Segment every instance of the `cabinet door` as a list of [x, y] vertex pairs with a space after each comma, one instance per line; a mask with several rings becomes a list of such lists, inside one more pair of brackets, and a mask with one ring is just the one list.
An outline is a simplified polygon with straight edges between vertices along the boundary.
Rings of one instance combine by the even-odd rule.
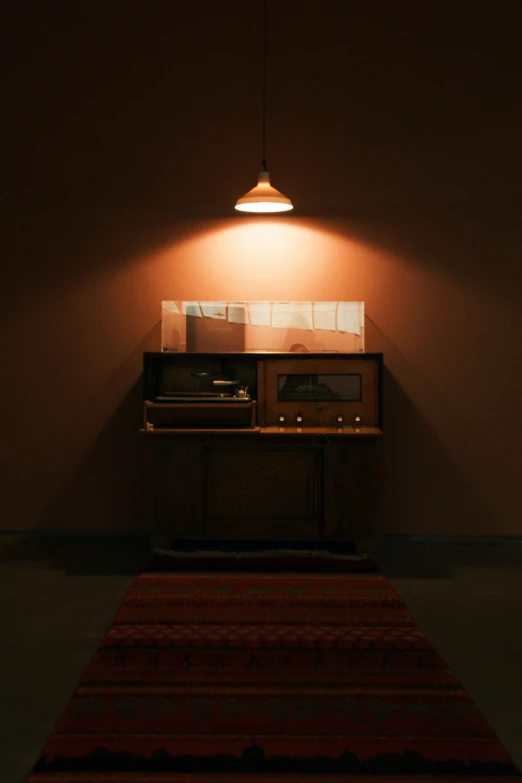
[[321, 449], [297, 445], [253, 444], [243, 440], [239, 443], [208, 443], [207, 466], [208, 473], [206, 534], [218, 536], [232, 536], [242, 538], [297, 538], [320, 537], [321, 531], [320, 486], [322, 470]]
[[382, 442], [380, 438], [363, 437], [332, 440], [326, 444], [324, 462], [324, 533], [326, 538], [350, 539], [354, 540], [372, 537], [377, 529], [382, 500]]
[[181, 436], [160, 434], [144, 436], [145, 442], [145, 531], [150, 534], [189, 538], [203, 535], [204, 481], [204, 440]]

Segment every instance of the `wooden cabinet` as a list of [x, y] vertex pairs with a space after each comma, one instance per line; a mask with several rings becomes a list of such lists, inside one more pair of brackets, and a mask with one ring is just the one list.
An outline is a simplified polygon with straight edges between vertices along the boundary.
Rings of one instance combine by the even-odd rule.
[[[234, 355], [227, 354], [220, 365], [219, 357], [175, 356], [149, 354], [145, 364], [144, 426], [141, 431], [145, 474], [144, 530], [152, 536], [168, 539], [285, 541], [350, 540], [372, 537], [381, 505], [381, 355], [300, 358], [270, 355], [263, 357], [239, 354], [235, 365]], [[226, 376], [247, 378], [248, 404], [244, 398], [207, 402], [200, 390], [200, 378], [217, 377], [220, 384]], [[279, 394], [291, 373], [300, 382], [305, 377], [304, 395], [310, 395], [310, 378], [320, 378], [338, 386], [337, 397], [329, 391], [328, 384], [316, 387], [325, 399], [295, 400], [295, 389]], [[342, 400], [342, 374], [361, 379], [358, 393], [353, 395], [354, 384], [344, 386], [355, 399]], [[177, 384], [183, 388], [173, 404], [169, 398]], [[197, 390], [192, 387], [194, 375], [197, 379]], [[237, 422], [230, 413], [238, 410]]]
[[143, 438], [146, 472], [145, 530], [152, 535], [170, 536], [174, 538], [267, 540], [271, 539], [302, 540], [338, 540], [371, 537], [379, 510], [381, 492], [380, 465], [381, 440], [377, 437], [348, 438], [264, 436], [260, 434], [197, 435], [153, 432]]

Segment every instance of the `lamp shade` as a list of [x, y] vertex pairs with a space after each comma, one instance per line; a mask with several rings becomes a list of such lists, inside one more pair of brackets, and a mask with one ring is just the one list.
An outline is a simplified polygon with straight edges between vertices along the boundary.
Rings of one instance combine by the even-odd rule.
[[235, 209], [239, 211], [253, 213], [272, 213], [288, 211], [293, 209], [292, 201], [270, 185], [269, 173], [261, 170], [257, 185], [236, 201]]

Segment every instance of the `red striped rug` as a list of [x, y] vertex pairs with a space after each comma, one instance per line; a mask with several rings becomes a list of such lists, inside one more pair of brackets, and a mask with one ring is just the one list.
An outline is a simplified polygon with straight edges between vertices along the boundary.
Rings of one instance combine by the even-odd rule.
[[298, 557], [177, 557], [157, 555], [134, 581], [33, 770], [27, 783], [242, 783], [285, 783], [355, 781], [495, 781], [522, 778], [493, 730], [415, 622], [389, 582], [369, 560], [330, 556]]

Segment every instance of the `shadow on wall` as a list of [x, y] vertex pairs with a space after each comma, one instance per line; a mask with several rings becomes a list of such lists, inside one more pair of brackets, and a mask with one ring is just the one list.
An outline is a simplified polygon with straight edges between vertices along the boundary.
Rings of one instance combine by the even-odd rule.
[[[138, 431], [142, 423], [142, 389], [141, 366], [143, 351], [148, 350], [159, 342], [159, 324], [108, 380], [90, 403], [89, 408], [96, 413], [104, 402], [115, 397], [115, 390], [127, 388], [127, 392], [98, 435], [73, 468], [64, 482], [56, 491], [54, 499], [42, 517], [42, 527], [46, 530], [78, 530], [139, 532], [141, 524], [142, 494], [142, 471], [140, 467], [140, 443]], [[89, 420], [89, 410], [78, 412], [78, 421]], [[65, 430], [62, 438], [68, 438]]]
[[508, 537], [504, 540], [495, 540], [488, 536], [484, 536], [482, 541], [477, 537], [470, 536], [469, 539], [456, 536], [454, 541], [447, 538], [443, 540], [428, 536], [417, 539], [394, 535], [382, 538], [376, 543], [375, 556], [383, 573], [390, 579], [454, 579], [454, 570], [464, 568], [470, 575], [478, 568], [504, 568], [509, 575], [509, 569], [522, 570], [522, 544], [519, 540]]
[[[123, 215], [99, 212], [93, 215], [67, 215], [67, 220], [45, 213], [19, 217], [14, 221], [12, 245], [6, 248], [6, 254], [17, 260], [9, 268], [9, 274], [0, 292], [1, 305], [8, 313], [18, 301], [25, 303], [29, 296], [44, 300], [51, 296], [58, 298], [68, 296], [77, 289], [98, 285], [100, 280], [109, 280], [157, 254], [161, 248], [171, 246], [173, 232], [172, 221], [163, 215], [135, 214]], [[175, 227], [176, 241], [190, 240], [195, 230], [202, 229], [201, 220], [194, 220], [181, 225], [177, 223]]]
[[[438, 534], [455, 532], [447, 527], [449, 521], [459, 519], [459, 532], [464, 534], [493, 530], [494, 523], [487, 505], [394, 375], [385, 366], [384, 385], [384, 460], [383, 517], [377, 529], [369, 535], [378, 536], [390, 532]], [[46, 530], [139, 531], [141, 524], [142, 492], [138, 430], [141, 426], [142, 396], [141, 379], [135, 380], [140, 373], [143, 350], [158, 342], [159, 325], [106, 383], [89, 405], [98, 411], [100, 399], [114, 397], [115, 391], [126, 386], [126, 379], [133, 378], [131, 387], [92, 444], [86, 450], [62, 485], [56, 489], [54, 498], [44, 514], [42, 527]], [[386, 340], [385, 355], [392, 359], [400, 373], [405, 359], [370, 321], [369, 326], [375, 339]], [[405, 375], [409, 377], [414, 370], [408, 365]], [[83, 419], [88, 421], [90, 411], [83, 411]]]
[[43, 528], [49, 530], [120, 530], [131, 531], [139, 529], [139, 513], [141, 505], [141, 473], [138, 466], [138, 430], [140, 425], [141, 401], [141, 380], [135, 384], [109, 419], [96, 439], [79, 461], [60, 488], [42, 520]]
[[402, 533], [451, 534], [456, 531], [448, 528], [448, 521], [459, 519], [459, 534], [476, 534], [481, 531], [492, 532], [495, 523], [484, 499], [477, 491], [411, 399], [391, 372], [385, 366], [384, 381], [384, 473], [385, 477], [384, 496], [384, 517], [382, 526], [376, 534], [381, 535], [398, 531]]
[[43, 563], [46, 568], [50, 566], [69, 575], [117, 576], [122, 575], [134, 576], [142, 570], [150, 557], [150, 550], [148, 538], [136, 535], [100, 534], [28, 534], [21, 534], [0, 536], [0, 563], [17, 563], [24, 564]]

